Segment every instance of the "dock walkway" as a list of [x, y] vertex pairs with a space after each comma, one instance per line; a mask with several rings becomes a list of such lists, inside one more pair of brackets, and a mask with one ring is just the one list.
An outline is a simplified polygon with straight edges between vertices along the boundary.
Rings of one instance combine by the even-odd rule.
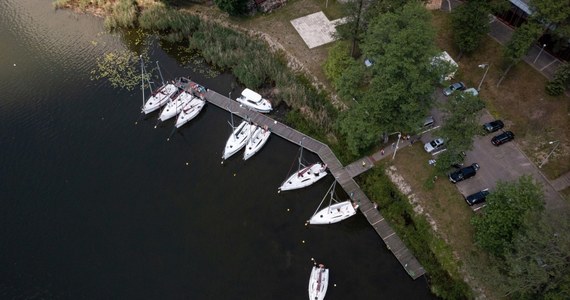
[[[359, 204], [359, 208], [374, 229], [382, 239], [388, 248], [395, 256], [410, 276], [415, 279], [426, 273], [424, 269], [376, 208], [372, 202], [363, 192], [353, 178], [354, 174], [359, 172], [349, 172], [341, 163], [326, 144], [309, 137], [298, 131], [267, 116], [251, 110], [237, 102], [209, 89], [205, 94], [205, 100], [246, 120], [256, 123], [261, 126], [267, 126], [271, 132], [289, 141], [298, 145], [302, 144], [304, 148], [317, 154], [324, 163], [328, 165], [329, 170], [348, 195]], [[373, 161], [368, 161], [363, 164], [372, 167]]]

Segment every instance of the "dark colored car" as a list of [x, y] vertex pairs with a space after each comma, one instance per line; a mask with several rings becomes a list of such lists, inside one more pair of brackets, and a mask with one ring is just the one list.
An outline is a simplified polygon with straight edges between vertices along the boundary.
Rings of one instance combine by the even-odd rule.
[[471, 206], [477, 204], [484, 202], [485, 202], [487, 194], [488, 196], [489, 194], [489, 193], [488, 189], [485, 189], [478, 192], [465, 197], [467, 204]]
[[510, 131], [506, 131], [494, 137], [493, 137], [491, 141], [493, 145], [498, 146], [510, 141], [512, 141], [514, 138], [514, 134]]
[[462, 82], [457, 82], [452, 84], [446, 88], [443, 89], [443, 93], [445, 96], [449, 96], [450, 95], [454, 92], [458, 90], [464, 90], [466, 87], [464, 83]]
[[473, 163], [472, 165], [462, 168], [456, 171], [449, 174], [449, 180], [453, 183], [459, 182], [469, 178], [475, 176], [477, 171], [480, 167], [477, 163]]
[[483, 127], [488, 133], [496, 132], [504, 127], [504, 123], [500, 120], [494, 120], [496, 121], [489, 122], [484, 124]]

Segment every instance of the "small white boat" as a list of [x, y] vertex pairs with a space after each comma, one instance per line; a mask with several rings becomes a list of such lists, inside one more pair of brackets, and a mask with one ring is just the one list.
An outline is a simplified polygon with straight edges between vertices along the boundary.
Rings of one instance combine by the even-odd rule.
[[266, 99], [265, 99], [259, 94], [247, 88], [242, 91], [240, 97], [235, 100], [251, 108], [252, 109], [262, 113], [268, 113], [272, 110], [272, 106], [270, 102]]
[[188, 104], [192, 99], [192, 95], [182, 90], [180, 90], [174, 94], [170, 97], [171, 99], [161, 112], [159, 119], [163, 122], [175, 116], [181, 112], [184, 106]]
[[309, 224], [315, 225], [328, 224], [336, 223], [344, 220], [356, 214], [356, 209], [359, 207], [351, 201], [347, 200], [347, 201], [336, 203], [329, 206], [319, 211], [314, 215], [313, 215], [309, 221]]
[[267, 128], [263, 128], [254, 125], [255, 127], [254, 131], [249, 139], [244, 151], [244, 155], [243, 159], [246, 160], [258, 152], [264, 145], [267, 141], [271, 133]]
[[[334, 196], [335, 192], [336, 181], [335, 180], [327, 192], [328, 195], [330, 192], [330, 197], [327, 208], [320, 209], [326, 198], [326, 194], [323, 198], [321, 202], [313, 215], [307, 223], [314, 225], [330, 224], [339, 222], [344, 220], [356, 214], [356, 210], [358, 207], [358, 205], [349, 200], [342, 202], [337, 201]], [[333, 205], [333, 201], [335, 202]]]
[[177, 128], [179, 128], [197, 116], [205, 105], [205, 101], [193, 96], [189, 94], [191, 99], [182, 109], [178, 116], [175, 126]]
[[325, 177], [327, 174], [326, 170], [328, 165], [321, 163], [316, 163], [305, 167], [299, 170], [292, 175], [283, 183], [279, 189], [280, 191], [284, 191], [302, 188], [310, 185]]
[[150, 98], [146, 102], [143, 107], [142, 112], [148, 114], [158, 109], [164, 105], [167, 104], [171, 96], [178, 91], [178, 87], [171, 83], [170, 83], [161, 87], [152, 93]]
[[225, 147], [224, 152], [222, 159], [227, 159], [234, 154], [243, 148], [247, 142], [250, 135], [251, 124], [246, 121], [242, 121], [242, 122], [239, 126], [235, 127], [232, 133], [228, 139]]
[[313, 266], [310, 277], [308, 289], [309, 299], [312, 300], [324, 300], [328, 286], [329, 274], [329, 269], [326, 269], [322, 263], [317, 266]]

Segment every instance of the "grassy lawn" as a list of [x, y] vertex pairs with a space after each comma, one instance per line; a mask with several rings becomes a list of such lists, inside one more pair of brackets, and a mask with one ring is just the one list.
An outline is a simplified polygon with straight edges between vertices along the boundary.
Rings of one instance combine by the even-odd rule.
[[[502, 51], [504, 47], [488, 36], [484, 40], [479, 50], [471, 56], [465, 56], [458, 62], [460, 66], [456, 79], [463, 81], [470, 87], [477, 87], [484, 73], [484, 69], [478, 68], [479, 64], [488, 63], [492, 64], [481, 88], [480, 95], [486, 103], [488, 109], [494, 117], [505, 120], [506, 128], [515, 132], [517, 143], [534, 163], [539, 165], [552, 149], [548, 141], [561, 141], [560, 145], [541, 170], [552, 180], [570, 170], [570, 101], [566, 96], [554, 97], [547, 95], [544, 90], [547, 79], [532, 67], [523, 62], [514, 67], [498, 89], [496, 85], [502, 73], [501, 66]], [[438, 30], [437, 45], [456, 59], [458, 52], [452, 45], [449, 14], [438, 11], [433, 11], [433, 22]]]

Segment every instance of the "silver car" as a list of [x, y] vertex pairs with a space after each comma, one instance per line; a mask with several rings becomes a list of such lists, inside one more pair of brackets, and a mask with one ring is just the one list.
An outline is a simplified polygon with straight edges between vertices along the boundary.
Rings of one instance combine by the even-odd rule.
[[466, 87], [464, 83], [462, 82], [457, 82], [452, 84], [446, 88], [443, 89], [443, 93], [445, 96], [449, 96], [450, 95], [454, 92], [458, 90], [464, 90]]
[[444, 141], [442, 138], [438, 138], [429, 142], [424, 145], [424, 148], [427, 153], [430, 153], [440, 148], [444, 145]]

